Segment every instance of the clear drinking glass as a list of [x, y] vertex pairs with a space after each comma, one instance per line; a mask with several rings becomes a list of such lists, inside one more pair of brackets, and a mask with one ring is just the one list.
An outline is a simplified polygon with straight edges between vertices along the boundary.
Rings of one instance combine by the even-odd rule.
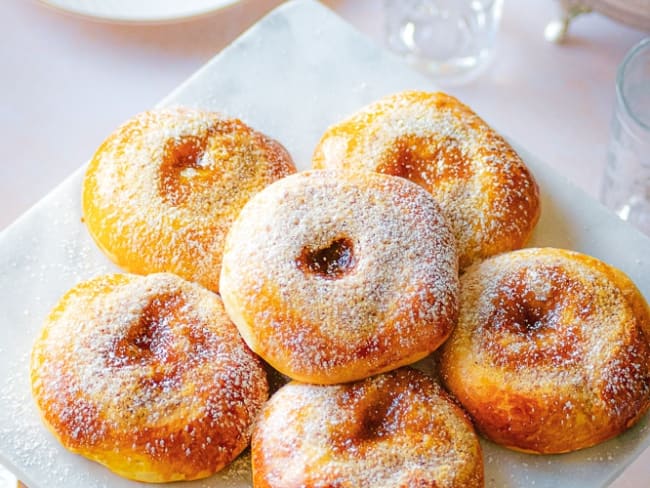
[[607, 155], [607, 160], [601, 195], [601, 199], [606, 206], [616, 212], [621, 218], [630, 222], [646, 234], [650, 235], [650, 38], [646, 38], [629, 51], [618, 69], [616, 81], [616, 100]]
[[503, 0], [384, 0], [385, 25], [388, 48], [404, 57], [413, 64], [429, 73], [439, 81], [450, 83], [458, 83], [471, 80], [486, 66], [492, 55], [501, 16]]

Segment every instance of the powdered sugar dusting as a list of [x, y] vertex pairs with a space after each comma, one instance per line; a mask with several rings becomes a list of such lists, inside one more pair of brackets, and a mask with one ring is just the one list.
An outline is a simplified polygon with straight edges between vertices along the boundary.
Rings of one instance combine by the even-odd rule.
[[35, 397], [45, 421], [64, 445], [101, 463], [122, 474], [141, 475], [143, 479], [163, 481], [206, 476], [226, 465], [247, 445], [252, 423], [268, 393], [265, 374], [260, 364], [242, 342], [235, 328], [228, 320], [217, 296], [170, 274], [156, 274], [143, 277], [128, 275], [108, 275], [80, 284], [68, 293], [51, 313], [32, 354], [32, 384]]
[[[354, 175], [339, 171], [311, 171], [287, 177], [264, 190], [246, 205], [233, 227], [226, 243], [221, 291], [227, 310], [251, 347], [275, 367], [290, 376], [315, 381], [332, 382], [355, 379], [418, 359], [437, 347], [447, 336], [456, 316], [457, 262], [454, 241], [433, 199], [419, 187], [403, 179], [372, 173]], [[318, 272], [311, 272], [299, 263], [306, 251], [326, 250], [342, 239], [350, 242], [348, 269], [335, 279]]]
[[537, 185], [523, 162], [510, 146], [471, 110], [452, 97], [443, 93], [403, 92], [384, 98], [365, 107], [347, 119], [330, 127], [321, 138], [313, 157], [313, 167], [374, 171], [405, 177], [426, 188], [441, 206], [458, 242], [461, 270], [476, 260], [501, 252], [522, 247], [530, 235], [539, 217], [539, 198]]
[[84, 183], [84, 215], [90, 233], [110, 258], [126, 270], [141, 273], [170, 271], [217, 291], [223, 242], [230, 225], [247, 200], [255, 193], [273, 181], [295, 171], [291, 158], [281, 145], [237, 120], [215, 113], [178, 107], [153, 110], [138, 115], [116, 130], [99, 148], [89, 166]]
[[320, 386], [291, 383], [279, 390], [265, 407], [253, 437], [253, 464], [259, 476], [267, 480], [271, 486], [330, 486], [335, 485], [371, 488], [382, 486], [453, 486], [474, 487], [483, 486], [483, 470], [480, 446], [469, 422], [461, 411], [429, 377], [414, 370], [402, 369], [347, 385]]
[[[497, 441], [527, 449], [561, 452], [591, 445], [624, 431], [650, 407], [650, 345], [642, 330], [642, 324], [649, 322], [648, 312], [632, 306], [632, 300], [642, 299], [626, 278], [600, 261], [571, 251], [544, 248], [522, 250], [497, 256], [469, 268], [461, 279], [461, 308], [458, 325], [443, 350], [443, 375], [450, 387], [477, 420], [479, 426]], [[509, 418], [510, 426], [508, 434], [499, 430], [501, 412]]]

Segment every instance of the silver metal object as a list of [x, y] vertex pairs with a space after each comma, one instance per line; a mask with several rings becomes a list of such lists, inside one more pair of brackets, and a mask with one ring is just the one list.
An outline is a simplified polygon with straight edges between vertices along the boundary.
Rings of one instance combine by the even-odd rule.
[[566, 40], [571, 23], [578, 17], [587, 13], [596, 12], [637, 29], [650, 31], [650, 0], [558, 0], [560, 9], [558, 18], [553, 20], [547, 24], [544, 33], [546, 40], [551, 42], [560, 43]]

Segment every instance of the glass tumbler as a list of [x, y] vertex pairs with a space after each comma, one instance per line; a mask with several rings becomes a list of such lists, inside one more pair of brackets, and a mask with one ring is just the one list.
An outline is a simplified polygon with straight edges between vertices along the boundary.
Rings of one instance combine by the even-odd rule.
[[388, 47], [393, 51], [403, 56], [412, 64], [431, 75], [439, 82], [452, 84], [465, 82], [474, 79], [488, 63], [492, 55], [501, 15], [504, 0], [384, 0], [385, 28]]
[[643, 232], [650, 235], [650, 37], [643, 40], [628, 52], [618, 69], [616, 80], [616, 99], [607, 154], [607, 159], [601, 194], [601, 201], [621, 217], [637, 227]]

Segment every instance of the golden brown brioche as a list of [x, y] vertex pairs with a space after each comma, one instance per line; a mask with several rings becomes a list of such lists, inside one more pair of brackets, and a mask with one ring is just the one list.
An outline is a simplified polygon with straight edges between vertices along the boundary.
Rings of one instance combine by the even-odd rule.
[[32, 351], [31, 372], [32, 392], [45, 424], [66, 448], [104, 465], [119, 475], [139, 481], [158, 482], [204, 478], [219, 470], [235, 458], [249, 443], [252, 424], [268, 395], [267, 379], [260, 362], [248, 349], [229, 320], [217, 295], [171, 274], [153, 274], [145, 277], [133, 275], [107, 275], [79, 284], [67, 293], [50, 313]]
[[374, 173], [350, 173], [332, 170], [297, 173], [272, 184], [248, 202], [233, 225], [226, 241], [220, 287], [226, 310], [251, 348], [280, 372], [299, 381], [329, 384], [355, 380], [416, 361], [436, 349], [448, 336], [457, 316], [457, 259], [454, 240], [436, 204], [426, 191], [405, 179]]
[[253, 487], [258, 488], [313, 488], [317, 487], [374, 488], [378, 487], [471, 488], [483, 486], [483, 464], [480, 444], [471, 424], [464, 413], [431, 378], [420, 372], [409, 368], [403, 368], [357, 382], [343, 385], [309, 385], [292, 382], [281, 388], [265, 406], [253, 433], [252, 446]]
[[147, 111], [129, 120], [108, 137], [96, 152], [87, 169], [83, 185], [83, 214], [88, 230], [100, 248], [118, 265], [127, 271], [141, 274], [168, 271], [217, 291], [223, 245], [227, 231], [246, 201], [269, 183], [295, 171], [291, 158], [279, 143], [252, 129], [240, 121], [215, 113], [186, 108], [169, 108]]
[[389, 96], [369, 105], [345, 120], [328, 128], [315, 149], [312, 167], [375, 171], [411, 179], [429, 191], [440, 205], [458, 242], [459, 261], [461, 270], [474, 261], [505, 251], [520, 248], [526, 243], [539, 217], [540, 209], [538, 188], [531, 173], [510, 145], [471, 110], [453, 97], [442, 93], [407, 91]]
[[491, 258], [468, 269], [461, 279], [460, 317], [457, 326], [442, 350], [441, 373], [445, 384], [472, 416], [478, 429], [493, 441], [513, 449], [541, 453], [562, 453], [591, 446], [619, 434], [635, 423], [650, 407], [650, 312], [642, 295], [623, 273], [594, 258], [571, 251], [549, 248], [518, 250]]

